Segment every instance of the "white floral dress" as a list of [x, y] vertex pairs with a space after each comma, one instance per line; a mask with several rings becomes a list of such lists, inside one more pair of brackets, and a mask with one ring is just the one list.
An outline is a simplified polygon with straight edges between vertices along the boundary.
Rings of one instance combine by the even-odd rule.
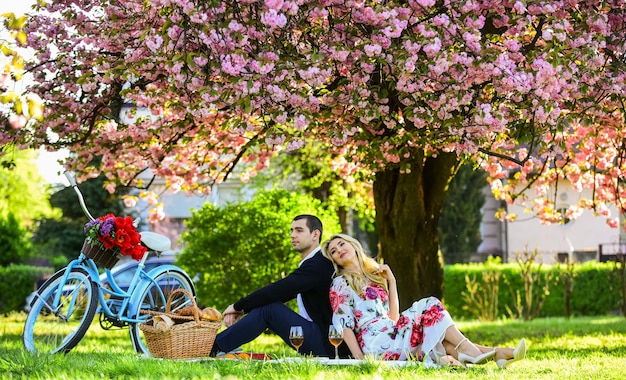
[[340, 276], [334, 279], [330, 291], [330, 299], [333, 312], [332, 324], [340, 328], [353, 328], [361, 349], [365, 355], [370, 355], [385, 360], [407, 360], [407, 355], [417, 358], [427, 364], [436, 364], [438, 356], [445, 355], [445, 349], [442, 344], [446, 329], [454, 324], [449, 314], [438, 299], [434, 297], [425, 298], [413, 303], [410, 308], [402, 312], [396, 323], [389, 316], [389, 300], [388, 293], [379, 285], [372, 283], [365, 287], [362, 293], [358, 294], [349, 286], [344, 278]]

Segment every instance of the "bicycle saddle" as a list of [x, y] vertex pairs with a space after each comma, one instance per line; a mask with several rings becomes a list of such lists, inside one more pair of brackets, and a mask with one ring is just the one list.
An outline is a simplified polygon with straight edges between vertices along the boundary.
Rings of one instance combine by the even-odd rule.
[[155, 251], [162, 252], [171, 249], [171, 240], [165, 236], [154, 232], [148, 231], [140, 231], [141, 239], [142, 243], [150, 249]]

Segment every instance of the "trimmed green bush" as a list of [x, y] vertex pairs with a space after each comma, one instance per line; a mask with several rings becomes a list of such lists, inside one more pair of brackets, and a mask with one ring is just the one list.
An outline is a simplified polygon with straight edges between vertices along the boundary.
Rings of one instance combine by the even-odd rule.
[[11, 311], [18, 310], [23, 310], [25, 299], [35, 288], [37, 282], [44, 274], [51, 274], [52, 268], [23, 265], [10, 265], [7, 267], [0, 267], [0, 278], [3, 278], [0, 282], [0, 313], [6, 314]]
[[602, 263], [588, 262], [583, 264], [578, 268], [577, 275], [574, 281], [572, 300], [572, 312], [574, 316], [584, 315], [589, 316], [606, 314], [620, 309], [619, 305], [620, 297], [618, 291], [611, 282], [612, 265], [609, 263]]
[[[523, 283], [518, 264], [473, 263], [449, 265], [444, 268], [444, 303], [449, 312], [456, 318], [474, 318], [463, 306], [467, 306], [463, 294], [466, 290], [465, 275], [479, 282], [483, 279], [482, 272], [493, 271], [500, 271], [501, 277], [498, 286], [498, 317], [511, 317], [507, 311], [506, 306], [512, 309], [515, 303], [514, 294], [515, 290], [523, 291]], [[608, 263], [586, 262], [580, 264], [576, 264], [574, 270], [575, 276], [571, 304], [571, 310], [572, 316], [592, 316], [612, 314], [620, 310], [621, 297], [611, 279], [612, 265]], [[539, 316], [542, 317], [563, 317], [565, 312], [564, 289], [558, 277], [566, 269], [556, 265], [549, 266], [545, 265], [539, 269], [543, 280], [548, 272], [556, 274], [550, 279], [549, 292]]]

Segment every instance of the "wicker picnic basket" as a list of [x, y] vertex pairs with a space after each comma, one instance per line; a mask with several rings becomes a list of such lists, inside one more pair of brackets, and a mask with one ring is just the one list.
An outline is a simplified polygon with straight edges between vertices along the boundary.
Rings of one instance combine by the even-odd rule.
[[111, 250], [108, 250], [90, 242], [89, 239], [85, 239], [81, 252], [87, 257], [92, 259], [96, 263], [101, 265], [106, 268], [110, 269], [120, 260], [121, 256], [115, 253]]
[[[192, 295], [184, 289], [179, 288], [173, 291], [168, 299], [165, 312], [142, 311], [143, 314], [153, 315], [153, 320], [142, 324], [138, 327], [143, 331], [150, 353], [153, 357], [173, 359], [187, 359], [205, 357], [209, 356], [214, 343], [217, 332], [221, 325], [221, 321], [200, 320], [200, 311]], [[174, 294], [185, 293], [191, 300], [194, 312], [194, 316], [182, 316], [171, 312], [171, 304]], [[154, 317], [174, 320], [175, 324], [164, 329], [162, 326], [155, 326]]]

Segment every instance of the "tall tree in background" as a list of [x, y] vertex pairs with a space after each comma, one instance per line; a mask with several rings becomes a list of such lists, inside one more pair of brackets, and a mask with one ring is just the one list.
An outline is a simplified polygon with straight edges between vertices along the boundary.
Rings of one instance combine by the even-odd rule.
[[442, 253], [446, 264], [468, 261], [471, 254], [476, 252], [482, 241], [480, 227], [483, 217], [481, 209], [485, 202], [483, 190], [486, 185], [486, 172], [475, 168], [470, 164], [463, 164], [452, 180], [449, 187], [439, 223], [439, 230]]
[[59, 212], [51, 207], [48, 200], [50, 188], [39, 173], [36, 163], [36, 152], [28, 150], [20, 151], [5, 146], [9, 152], [5, 155], [0, 157], [0, 250], [1, 254], [0, 265], [7, 265], [13, 263], [25, 263], [33, 254], [30, 239], [32, 232], [37, 228], [39, 219], [44, 218], [59, 218]]
[[354, 224], [353, 216], [357, 218], [359, 227], [364, 230], [372, 230], [375, 215], [370, 183], [366, 181], [347, 181], [328, 164], [336, 157], [317, 142], [311, 142], [305, 146], [295, 151], [287, 152], [274, 157], [270, 166], [255, 178], [255, 184], [263, 188], [268, 185], [277, 188], [300, 190], [309, 194], [337, 212], [343, 233], [352, 233]]
[[[36, 220], [42, 217], [54, 217], [55, 213], [48, 202], [48, 189], [35, 164], [36, 152], [28, 150], [22, 151], [10, 142], [4, 141], [0, 143], [0, 251], [2, 255], [0, 265], [25, 262], [32, 254], [30, 240], [30, 234]], [[33, 93], [20, 93], [18, 84], [24, 73], [24, 60], [18, 49], [26, 44], [27, 35], [23, 30], [27, 17], [26, 15], [17, 16], [11, 12], [0, 15], [0, 135], [7, 136], [5, 131], [22, 128], [31, 120], [43, 120], [42, 100]]]
[[[515, 1], [437, 0], [359, 1], [268, 0], [224, 1], [176, 0], [111, 0], [85, 1], [62, 0], [50, 2], [28, 24], [28, 45], [38, 52], [30, 67], [37, 83], [31, 89], [46, 101], [45, 122], [0, 134], [0, 141], [56, 149], [66, 146], [75, 153], [67, 165], [88, 177], [103, 171], [110, 181], [137, 186], [137, 174], [150, 167], [156, 176], [167, 178], [171, 189], [210, 192], [210, 185], [227, 177], [238, 162], [255, 163], [241, 175], [244, 179], [267, 167], [270, 157], [285, 150], [294, 151], [315, 140], [333, 154], [330, 165], [345, 181], [371, 180], [382, 256], [396, 270], [403, 305], [423, 295], [442, 295], [443, 270], [438, 255], [438, 224], [448, 185], [463, 161], [472, 160], [487, 169], [495, 196], [508, 202], [527, 202], [545, 222], [559, 221], [562, 215], [554, 209], [553, 188], [559, 179], [568, 179], [576, 189], [594, 188], [594, 197], [572, 206], [567, 215], [571, 219], [590, 208], [617, 227], [617, 219], [608, 213], [607, 202], [622, 205], [625, 158], [624, 97], [625, 84], [624, 57], [626, 19], [623, 1]], [[535, 186], [539, 198], [530, 201], [516, 194], [526, 186]], [[103, 157], [101, 166], [89, 167], [95, 155]], [[124, 108], [129, 101], [139, 108]]]
[[36, 161], [37, 156], [36, 152], [29, 150], [20, 151], [9, 146], [5, 155], [0, 156], [0, 217], [5, 217], [9, 214], [13, 214], [17, 219], [22, 227], [32, 229], [37, 219], [44, 217], [58, 217], [59, 213], [53, 210], [48, 200], [51, 188], [40, 174]]

